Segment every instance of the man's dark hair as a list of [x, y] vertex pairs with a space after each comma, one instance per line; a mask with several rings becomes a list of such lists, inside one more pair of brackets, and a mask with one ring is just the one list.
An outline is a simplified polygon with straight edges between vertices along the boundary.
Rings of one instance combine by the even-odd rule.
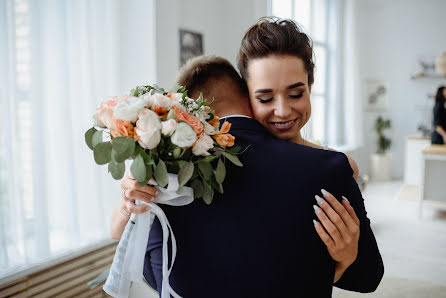
[[199, 92], [207, 93], [207, 91], [211, 89], [212, 85], [218, 82], [220, 79], [230, 78], [243, 94], [247, 94], [247, 90], [246, 83], [241, 78], [237, 71], [228, 60], [221, 57], [210, 55], [205, 56], [200, 56], [189, 59], [179, 71], [177, 79], [178, 84], [185, 87], [190, 93]]

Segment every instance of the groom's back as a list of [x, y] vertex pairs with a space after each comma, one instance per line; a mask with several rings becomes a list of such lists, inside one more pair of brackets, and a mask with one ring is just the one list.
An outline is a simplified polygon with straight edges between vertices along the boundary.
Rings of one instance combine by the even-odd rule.
[[[245, 118], [229, 118], [232, 123], [231, 133], [236, 137], [236, 144], [243, 148], [250, 147], [239, 157], [245, 165], [241, 168], [227, 164], [227, 175], [224, 185], [224, 196], [217, 195], [209, 207], [200, 200], [182, 208], [163, 206], [177, 239], [177, 256], [170, 281], [174, 290], [184, 297], [330, 297], [334, 275], [334, 264], [313, 226], [314, 213], [312, 207], [315, 203], [314, 195], [323, 187], [338, 196], [341, 188], [335, 177], [352, 175], [344, 154], [301, 146], [276, 139], [270, 136], [256, 120]], [[161, 231], [157, 221], [150, 235], [148, 256], [152, 265], [145, 268], [146, 277], [151, 268], [155, 276], [161, 277], [160, 268], [156, 266], [160, 261]]]

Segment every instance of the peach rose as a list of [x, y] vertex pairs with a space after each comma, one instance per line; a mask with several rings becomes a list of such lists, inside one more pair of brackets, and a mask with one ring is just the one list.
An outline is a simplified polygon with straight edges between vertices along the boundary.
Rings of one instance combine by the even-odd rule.
[[176, 106], [173, 107], [173, 108], [177, 122], [179, 122], [183, 121], [190, 125], [197, 135], [198, 136], [202, 135], [203, 129], [204, 129], [202, 124], [199, 119]]
[[216, 134], [212, 136], [216, 141], [218, 144], [224, 147], [229, 146], [227, 147], [231, 147], [234, 145], [235, 137], [228, 133], [230, 129], [231, 125], [229, 122], [225, 121], [222, 125], [222, 126], [219, 132]]
[[113, 109], [116, 105], [119, 102], [126, 99], [131, 96], [124, 96], [120, 97], [114, 98], [105, 102], [101, 103], [100, 107], [98, 110], [98, 117], [99, 119], [105, 126], [106, 127], [110, 129], [116, 129], [115, 125], [113, 121]]
[[223, 146], [224, 147], [230, 147], [234, 146], [235, 137], [229, 134], [221, 134], [217, 135], [214, 135], [213, 137], [219, 145]]
[[113, 118], [113, 122], [116, 128], [116, 130], [110, 130], [110, 134], [111, 133], [113, 137], [117, 137], [117, 136], [121, 135], [132, 138], [134, 137], [134, 127], [130, 122], [119, 119]]

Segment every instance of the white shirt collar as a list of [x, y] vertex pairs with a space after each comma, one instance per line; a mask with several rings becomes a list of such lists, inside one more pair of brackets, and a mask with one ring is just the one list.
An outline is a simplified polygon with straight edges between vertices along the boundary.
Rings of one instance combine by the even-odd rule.
[[227, 115], [229, 116], [220, 117], [220, 119], [235, 118], [235, 117], [246, 118], [252, 119], [251, 117], [244, 115]]

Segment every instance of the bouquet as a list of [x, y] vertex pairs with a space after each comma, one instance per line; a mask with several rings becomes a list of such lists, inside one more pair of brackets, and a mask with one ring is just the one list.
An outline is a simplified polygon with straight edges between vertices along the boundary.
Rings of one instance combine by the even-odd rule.
[[[209, 106], [210, 102], [204, 100], [202, 94], [196, 99], [189, 98], [184, 87], [177, 86], [170, 93], [159, 87], [147, 85], [134, 88], [129, 95], [110, 99], [102, 103], [94, 116], [94, 126], [85, 133], [85, 140], [88, 146], [93, 152], [95, 162], [100, 165], [108, 164], [108, 170], [114, 179], [121, 179], [125, 172], [125, 160], [132, 160], [130, 172], [140, 185], [145, 185], [152, 176], [156, 179], [161, 195], [153, 202], [177, 206], [187, 205], [195, 199], [202, 198], [206, 204], [211, 204], [215, 191], [223, 194], [223, 184], [226, 174], [225, 162], [229, 161], [237, 166], [243, 166], [237, 156], [240, 148], [233, 148], [235, 138], [229, 132], [231, 125], [228, 121], [220, 125], [219, 118]], [[128, 297], [131, 282], [141, 282], [145, 250], [151, 225], [156, 215], [159, 219], [163, 230], [163, 274], [162, 297], [179, 296], [169, 285], [169, 275], [174, 262], [176, 251], [175, 239], [165, 214], [156, 204], [145, 203], [151, 207], [147, 213], [137, 215], [133, 214], [126, 227], [119, 243], [104, 291], [115, 297]], [[170, 230], [172, 244], [172, 255], [171, 266], [167, 269], [167, 241]]]

